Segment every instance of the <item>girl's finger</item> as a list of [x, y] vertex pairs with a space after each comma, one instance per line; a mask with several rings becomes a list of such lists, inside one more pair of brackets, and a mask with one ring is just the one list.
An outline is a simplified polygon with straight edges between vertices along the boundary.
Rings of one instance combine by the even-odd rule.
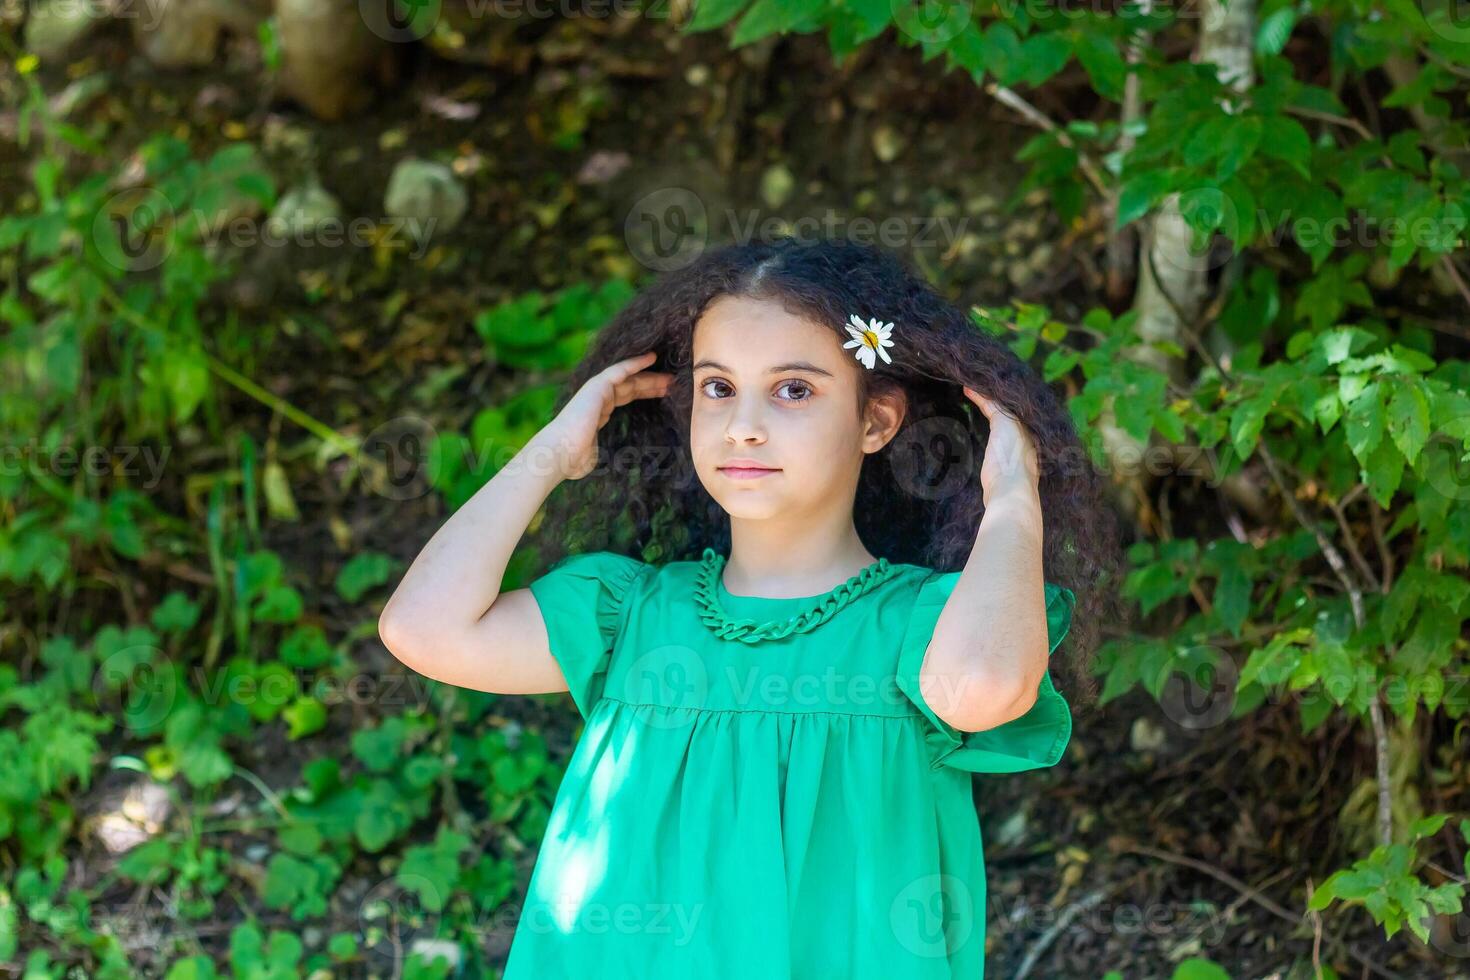
[[607, 374], [615, 383], [622, 381], [646, 367], [656, 358], [656, 351], [650, 351], [617, 361], [605, 368], [603, 373]]
[[979, 407], [987, 419], [993, 419], [996, 409], [993, 402], [990, 399], [965, 385], [963, 390], [967, 398]]
[[661, 396], [666, 393], [673, 380], [673, 374], [656, 372], [643, 372], [614, 385], [614, 400], [617, 405], [623, 405], [638, 398]]

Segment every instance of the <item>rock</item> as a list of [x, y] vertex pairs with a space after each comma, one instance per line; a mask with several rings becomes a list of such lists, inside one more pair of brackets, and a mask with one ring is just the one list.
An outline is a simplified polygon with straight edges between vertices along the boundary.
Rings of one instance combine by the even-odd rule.
[[225, 29], [253, 36], [259, 24], [269, 15], [269, 10], [245, 0], [173, 0], [157, 7], [157, 16], [137, 16], [130, 19], [133, 38], [140, 52], [155, 66], [166, 68], [197, 67], [215, 63], [219, 39]]
[[78, 3], [73, 0], [41, 0], [26, 21], [24, 39], [26, 48], [44, 61], [61, 57], [80, 39], [108, 15], [98, 4]]
[[290, 119], [278, 113], [268, 115], [261, 130], [261, 146], [266, 153], [273, 155], [288, 152], [303, 157], [309, 156], [314, 144], [313, 130], [307, 126], [297, 125], [295, 120]]
[[1001, 823], [990, 839], [993, 845], [1003, 848], [1011, 848], [1019, 845], [1025, 839], [1028, 828], [1028, 821], [1024, 812], [1018, 810]]
[[173, 811], [172, 801], [166, 788], [150, 779], [141, 779], [130, 784], [119, 794], [112, 790], [103, 798], [97, 815], [89, 821], [88, 827], [106, 850], [112, 854], [121, 854], [159, 835]]
[[418, 938], [411, 943], [408, 955], [419, 954], [426, 963], [432, 962], [436, 957], [443, 957], [449, 964], [448, 972], [452, 975], [457, 972], [462, 955], [462, 951], [458, 943], [451, 940], [441, 939]]
[[593, 153], [579, 170], [575, 180], [579, 184], [602, 184], [614, 178], [632, 163], [630, 155], [625, 151], [608, 151], [600, 150]]
[[995, 212], [1000, 208], [1000, 202], [992, 195], [988, 193], [982, 193], [968, 199], [965, 203], [965, 212], [971, 216], [979, 216]]
[[767, 168], [761, 179], [761, 195], [766, 204], [773, 209], [781, 207], [789, 198], [795, 187], [795, 180], [791, 171], [782, 163]]
[[1135, 719], [1130, 730], [1130, 746], [1134, 752], [1149, 752], [1156, 751], [1166, 745], [1166, 733], [1162, 728], [1147, 717], [1140, 716]]
[[340, 203], [313, 178], [302, 186], [293, 188], [280, 198], [266, 221], [266, 231], [273, 237], [293, 238], [301, 234], [313, 232], [322, 222], [340, 222], [341, 212]]
[[1030, 267], [1034, 273], [1040, 274], [1050, 267], [1054, 259], [1055, 247], [1049, 242], [1041, 242], [1034, 249], [1029, 259]]
[[409, 218], [428, 223], [430, 232], [449, 231], [457, 225], [467, 208], [467, 194], [450, 169], [444, 164], [409, 158], [399, 163], [391, 175], [385, 196], [384, 210], [389, 216]]
[[[300, 104], [320, 119], [337, 121], [366, 107], [374, 95], [370, 78], [385, 88], [397, 82], [397, 53], [404, 45], [392, 41], [389, 27], [394, 23], [387, 13], [388, 0], [382, 0], [382, 10], [371, 0], [364, 0], [360, 9], [358, 0], [277, 0], [275, 14], [279, 30], [281, 57], [281, 94]], [[377, 31], [370, 27], [368, 13], [372, 13]]]
[[871, 138], [872, 147], [875, 154], [882, 163], [891, 163], [901, 153], [906, 144], [902, 136], [885, 123], [875, 129]]

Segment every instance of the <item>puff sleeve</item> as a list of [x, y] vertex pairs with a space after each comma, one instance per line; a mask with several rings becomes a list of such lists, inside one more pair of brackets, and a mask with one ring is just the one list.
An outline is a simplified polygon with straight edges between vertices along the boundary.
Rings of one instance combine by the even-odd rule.
[[549, 641], [549, 650], [559, 665], [579, 713], [586, 719], [602, 696], [614, 643], [624, 619], [625, 601], [642, 572], [650, 566], [636, 559], [607, 550], [564, 556], [528, 585], [541, 611]]
[[[940, 719], [924, 701], [919, 682], [921, 667], [940, 612], [961, 575], [959, 571], [933, 574], [923, 583], [912, 609], [900, 653], [897, 686], [930, 722], [926, 738], [933, 750], [933, 768], [948, 766], [973, 772], [1012, 773], [1056, 765], [1071, 738], [1072, 720], [1068, 704], [1055, 687], [1049, 671], [1042, 676], [1035, 704], [1022, 716], [994, 728], [978, 732], [963, 732]], [[1050, 654], [1054, 652], [1069, 629], [1076, 595], [1068, 588], [1044, 582]]]

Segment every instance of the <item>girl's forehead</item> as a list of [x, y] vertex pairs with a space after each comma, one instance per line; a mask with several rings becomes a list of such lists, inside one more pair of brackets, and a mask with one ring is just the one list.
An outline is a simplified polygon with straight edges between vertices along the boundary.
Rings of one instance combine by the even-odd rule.
[[744, 366], [767, 363], [774, 364], [797, 359], [830, 360], [841, 347], [832, 329], [792, 312], [777, 302], [726, 296], [712, 303], [696, 323], [693, 341], [695, 363], [707, 357], [733, 366], [732, 361], [737, 360]]

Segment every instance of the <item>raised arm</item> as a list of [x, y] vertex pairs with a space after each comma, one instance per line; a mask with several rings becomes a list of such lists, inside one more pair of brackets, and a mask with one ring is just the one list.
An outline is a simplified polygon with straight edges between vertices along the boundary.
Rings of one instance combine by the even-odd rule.
[[926, 701], [940, 718], [961, 731], [984, 731], [1020, 717], [1032, 708], [1050, 656], [1042, 559], [1043, 527], [1035, 449], [1023, 427], [989, 400], [967, 388], [965, 393], [988, 417], [991, 432], [981, 473], [986, 508], [969, 558], [939, 616], [919, 676]]
[[379, 636], [390, 652], [413, 671], [452, 685], [494, 693], [548, 693], [569, 688], [550, 650], [546, 625], [529, 588], [500, 591], [509, 560], [530, 523], [552, 490], [564, 479], [579, 479], [591, 472], [597, 463], [596, 435], [616, 407], [642, 397], [664, 396], [673, 375], [645, 370], [656, 359], [653, 351], [614, 363], [588, 380], [557, 416], [439, 528], [415, 558], [379, 615]]

